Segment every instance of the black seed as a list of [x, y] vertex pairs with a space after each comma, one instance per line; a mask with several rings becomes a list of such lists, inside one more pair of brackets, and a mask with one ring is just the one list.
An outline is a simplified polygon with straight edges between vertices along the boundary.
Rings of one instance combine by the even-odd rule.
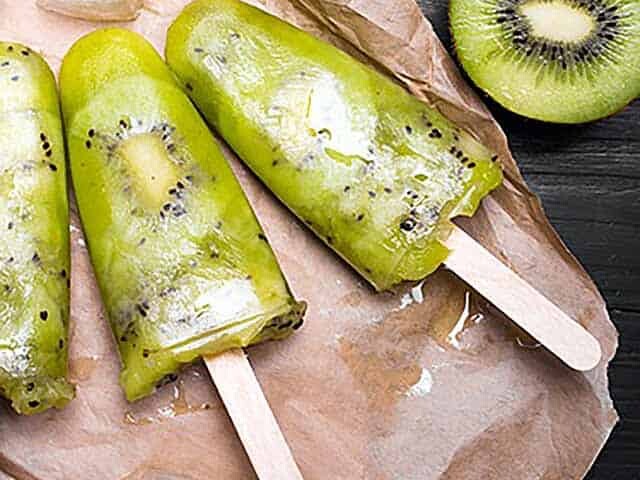
[[189, 83], [187, 82], [185, 85], [186, 89], [189, 91], [193, 91], [193, 86]]
[[463, 164], [469, 161], [469, 158], [468, 157], [463, 157], [460, 161], [462, 162], [460, 163], [464, 163]]
[[11, 79], [13, 81], [17, 81], [19, 80], [19, 76], [15, 75], [16, 76], [12, 76]]
[[240, 38], [240, 36], [237, 32], [233, 32], [230, 34], [230, 38], [236, 40]]
[[343, 192], [348, 192], [351, 188], [351, 187], [347, 185], [348, 186], [345, 186], [343, 190], [345, 191]]
[[7, 50], [11, 52], [15, 49], [14, 48], [11, 44], [10, 46], [8, 46]]
[[507, 21], [506, 17], [498, 17], [496, 21], [496, 23], [501, 24]]
[[172, 204], [171, 203], [168, 203], [164, 204], [162, 208], [163, 208], [164, 211], [168, 211], [171, 210], [172, 206]]
[[42, 149], [44, 150], [48, 150], [50, 147], [50, 146], [49, 142], [45, 141], [42, 145]]
[[259, 233], [258, 236], [259, 239], [265, 241], [267, 241], [267, 237], [262, 233]]
[[168, 193], [171, 195], [175, 195], [177, 193], [177, 189], [176, 188], [173, 188], [169, 189]]
[[92, 145], [92, 144], [90, 140], [86, 140], [85, 144], [87, 149], [90, 149]]
[[416, 220], [412, 218], [407, 218], [409, 219], [405, 219], [400, 225], [400, 228], [405, 231], [409, 232], [413, 230], [415, 228], [416, 224]]
[[222, 55], [218, 55], [217, 57], [216, 55], [216, 61], [217, 59], [220, 63], [225, 64], [227, 63], [227, 61], [226, 57]]
[[149, 351], [147, 349], [143, 349], [143, 353], [142, 354], [144, 358], [148, 358], [149, 356]]
[[36, 400], [32, 400], [28, 402], [28, 406], [32, 408], [35, 408], [39, 406], [40, 404], [40, 402]]
[[357, 221], [359, 222], [363, 220], [364, 216], [363, 212], [362, 214], [361, 212], [356, 218]]
[[32, 257], [32, 261], [36, 263], [38, 263], [40, 261], [40, 257], [38, 253], [36, 252], [35, 252]]
[[50, 164], [48, 165], [51, 171], [55, 172], [56, 170], [57, 172], [57, 166], [52, 163], [48, 163]]
[[0, 64], [1, 67], [4, 67], [9, 66], [10, 63], [8, 61], [4, 61], [4, 62], [1, 63], [3, 64]]
[[491, 157], [491, 161], [493, 162], [497, 161], [498, 157], [499, 156], [495, 155]]
[[180, 189], [184, 189], [185, 187], [183, 183], [179, 181], [177, 183], [177, 187]]
[[13, 229], [14, 224], [12, 223], [14, 222], [9, 222], [7, 228], [9, 230]]
[[302, 319], [300, 320], [292, 326], [293, 331], [294, 330], [297, 330], [301, 328], [304, 322], [304, 320]]
[[128, 125], [127, 124], [125, 120], [121, 119], [119, 122], [119, 126], [123, 128], [127, 128]]
[[47, 140], [47, 139], [46, 135], [42, 132], [40, 134], [40, 138], [43, 142]]
[[123, 336], [120, 337], [120, 341], [122, 342], [126, 342], [127, 341], [127, 337], [123, 335]]
[[372, 191], [368, 191], [368, 195], [372, 198], [375, 198], [376, 196], [376, 192]]
[[138, 304], [137, 303], [136, 307], [141, 316], [145, 317], [147, 316], [147, 312], [146, 311], [143, 307], [142, 305]]
[[201, 48], [199, 47], [195, 47], [197, 48], [194, 48], [194, 51], [197, 53], [201, 53], [205, 51]]
[[5, 291], [8, 292], [12, 289], [11, 288], [10, 285], [6, 284], [4, 286]]
[[389, 194], [392, 193], [392, 189], [388, 187], [385, 187], [384, 189], [384, 193], [385, 192]]
[[93, 128], [88, 131], [88, 136], [92, 138], [95, 136], [95, 130]]
[[31, 382], [26, 385], [26, 390], [29, 392], [33, 391], [35, 387], [35, 384], [32, 382]]
[[29, 51], [25, 50], [23, 50], [22, 49], [21, 54], [25, 56], [29, 56]]
[[59, 339], [59, 344], [58, 342], [59, 349], [63, 349], [64, 345], [64, 341], [63, 339]]
[[278, 165], [279, 161], [277, 159], [272, 161], [272, 166], [274, 166], [274, 167]]
[[456, 157], [459, 159], [463, 157], [464, 155], [462, 151], [458, 151], [456, 154]]
[[411, 126], [407, 125], [405, 127], [405, 132], [406, 130], [407, 134], [412, 134], [413, 132], [413, 130]]
[[44, 310], [42, 311], [41, 311], [39, 315], [41, 320], [46, 321], [48, 318], [48, 311]]
[[52, 150], [47, 150], [45, 153], [46, 157], [51, 157], [52, 155]]
[[467, 165], [468, 167], [468, 168], [472, 169], [476, 167], [476, 163], [472, 162]]
[[61, 270], [60, 274], [62, 278], [66, 278], [67, 274], [67, 273], [66, 269], [62, 269], [64, 270]]
[[141, 246], [145, 244], [146, 242], [146, 238], [143, 237], [139, 242], [138, 245]]

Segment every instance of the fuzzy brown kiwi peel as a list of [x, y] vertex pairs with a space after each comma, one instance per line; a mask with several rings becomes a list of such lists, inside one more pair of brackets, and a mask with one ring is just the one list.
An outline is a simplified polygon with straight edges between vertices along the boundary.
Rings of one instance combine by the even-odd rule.
[[640, 95], [640, 3], [636, 0], [450, 0], [450, 22], [458, 59], [472, 80], [505, 108], [527, 117], [555, 123], [580, 123], [594, 120], [614, 114]]

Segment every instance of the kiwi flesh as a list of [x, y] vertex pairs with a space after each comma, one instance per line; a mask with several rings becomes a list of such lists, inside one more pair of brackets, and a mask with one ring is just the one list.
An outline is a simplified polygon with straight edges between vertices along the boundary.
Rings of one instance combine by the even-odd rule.
[[167, 378], [175, 378], [176, 370], [205, 354], [209, 355], [270, 339], [283, 338], [301, 326], [305, 305], [294, 300], [271, 249], [237, 181], [208, 128], [153, 47], [139, 35], [122, 29], [98, 30], [79, 40], [65, 57], [61, 71], [61, 93], [73, 182], [91, 259], [124, 367], [121, 373], [121, 383], [129, 400], [136, 400], [150, 393]]
[[25, 45], [0, 42], [0, 394], [8, 399], [17, 413], [34, 414], [52, 407], [61, 408], [73, 398], [75, 388], [66, 380], [67, 368], [70, 270], [68, 212], [64, 142], [55, 79], [44, 59]]
[[582, 123], [608, 116], [618, 111], [640, 95], [640, 3], [636, 0], [450, 0], [450, 23], [458, 58], [469, 77], [495, 100], [506, 108], [523, 116], [554, 123]]

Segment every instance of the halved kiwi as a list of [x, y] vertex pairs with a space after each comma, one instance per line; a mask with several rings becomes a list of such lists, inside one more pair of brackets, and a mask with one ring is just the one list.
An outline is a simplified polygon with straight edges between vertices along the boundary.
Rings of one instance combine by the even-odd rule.
[[636, 0], [450, 0], [450, 22], [458, 57], [463, 67], [474, 82], [504, 107], [523, 116], [556, 123], [580, 123], [595, 120], [615, 113], [640, 95], [640, 2]]

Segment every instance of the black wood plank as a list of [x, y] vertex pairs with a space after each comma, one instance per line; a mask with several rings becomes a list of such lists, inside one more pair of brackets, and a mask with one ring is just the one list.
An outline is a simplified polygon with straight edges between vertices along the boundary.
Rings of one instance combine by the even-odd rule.
[[[507, 134], [515, 157], [529, 185], [541, 198], [548, 216], [569, 247], [580, 260], [599, 286], [608, 303], [612, 319], [620, 332], [620, 349], [609, 370], [612, 394], [622, 420], [586, 479], [591, 480], [640, 480], [640, 101], [636, 102], [615, 116], [585, 125], [561, 126], [526, 120], [503, 109], [485, 96], [486, 102]], [[454, 54], [448, 24], [448, 0], [417, 0], [450, 53]]]

